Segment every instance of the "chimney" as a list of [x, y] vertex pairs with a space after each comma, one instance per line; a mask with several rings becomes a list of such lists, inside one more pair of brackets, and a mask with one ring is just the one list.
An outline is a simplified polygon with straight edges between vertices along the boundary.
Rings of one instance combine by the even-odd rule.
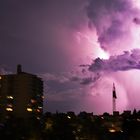
[[17, 66], [17, 74], [23, 73], [22, 72], [22, 67], [19, 63]]

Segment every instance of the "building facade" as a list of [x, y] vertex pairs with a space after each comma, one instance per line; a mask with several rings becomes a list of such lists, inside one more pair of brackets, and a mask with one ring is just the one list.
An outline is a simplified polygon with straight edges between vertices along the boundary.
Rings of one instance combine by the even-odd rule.
[[34, 117], [38, 119], [40, 118], [43, 112], [43, 80], [35, 75], [27, 73], [22, 71], [21, 65], [18, 65], [17, 68], [17, 72], [16, 74], [0, 75], [0, 112], [1, 116], [5, 117], [9, 115], [13, 115], [14, 117], [21, 118], [27, 118]]

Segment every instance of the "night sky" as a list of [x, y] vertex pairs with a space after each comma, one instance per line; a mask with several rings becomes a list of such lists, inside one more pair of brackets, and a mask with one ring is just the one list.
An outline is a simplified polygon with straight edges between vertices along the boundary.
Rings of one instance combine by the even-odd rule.
[[115, 83], [117, 96], [117, 110], [121, 111], [129, 109], [140, 109], [140, 70], [140, 0], [0, 0], [0, 70], [1, 74], [14, 73], [16, 72], [16, 65], [21, 63], [24, 71], [36, 74], [44, 79], [44, 92], [45, 96], [44, 105], [44, 111], [59, 112], [73, 111], [78, 112], [82, 111], [93, 112], [96, 114], [112, 111], [112, 92], [113, 82]]

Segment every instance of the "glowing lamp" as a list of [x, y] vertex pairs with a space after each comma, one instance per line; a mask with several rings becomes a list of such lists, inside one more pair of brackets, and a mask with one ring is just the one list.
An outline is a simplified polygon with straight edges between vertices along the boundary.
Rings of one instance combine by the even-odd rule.
[[39, 109], [37, 109], [37, 112], [41, 112], [41, 110]]
[[113, 133], [117, 131], [116, 130], [112, 128], [111, 129], [110, 127], [109, 132]]
[[71, 117], [69, 116], [66, 117], [69, 119], [71, 119]]
[[6, 108], [7, 111], [12, 112], [14, 110], [11, 108]]
[[29, 112], [32, 112], [33, 111], [32, 108], [27, 108], [28, 113]]
[[33, 104], [37, 102], [35, 101], [37, 100], [31, 99], [31, 103], [33, 103]]
[[7, 96], [7, 99], [13, 99], [13, 96]]

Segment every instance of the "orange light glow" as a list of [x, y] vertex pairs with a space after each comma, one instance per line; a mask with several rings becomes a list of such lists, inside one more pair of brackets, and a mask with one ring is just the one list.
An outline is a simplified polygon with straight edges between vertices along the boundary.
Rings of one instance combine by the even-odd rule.
[[28, 113], [29, 112], [32, 112], [33, 111], [32, 108], [27, 108]]
[[110, 127], [109, 132], [113, 133], [117, 131], [116, 130], [112, 128], [111, 129]]
[[14, 110], [11, 108], [6, 108], [7, 111], [12, 112]]

